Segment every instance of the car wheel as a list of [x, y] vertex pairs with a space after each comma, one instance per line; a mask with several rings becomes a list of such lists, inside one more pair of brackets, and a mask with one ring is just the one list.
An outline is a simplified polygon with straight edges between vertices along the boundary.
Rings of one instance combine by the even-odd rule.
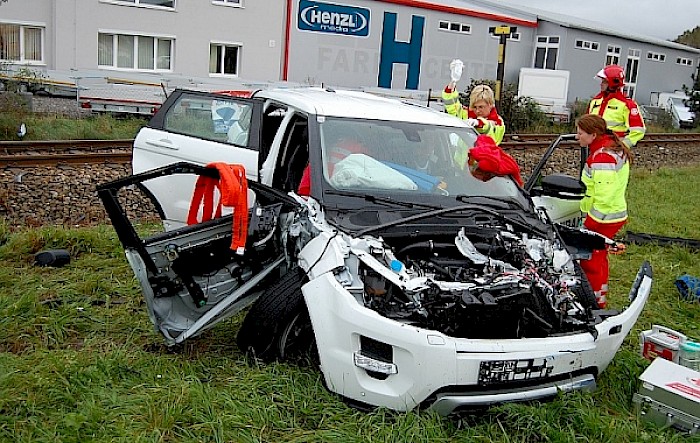
[[593, 310], [594, 309], [599, 309], [593, 289], [579, 262], [574, 260], [574, 266], [575, 272], [580, 281], [580, 285], [576, 287], [573, 291], [584, 308]]
[[237, 343], [241, 350], [255, 357], [267, 362], [278, 360], [300, 359], [309, 357], [312, 362], [315, 358], [315, 340], [310, 320], [301, 289], [303, 279], [301, 271], [297, 268], [286, 273], [254, 302], [244, 319], [237, 336]]

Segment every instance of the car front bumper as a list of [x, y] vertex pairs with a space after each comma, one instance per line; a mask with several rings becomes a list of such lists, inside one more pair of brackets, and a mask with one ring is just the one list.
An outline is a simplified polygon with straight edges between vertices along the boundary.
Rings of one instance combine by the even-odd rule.
[[[361, 403], [403, 411], [427, 404], [441, 414], [447, 415], [459, 409], [511, 401], [525, 401], [556, 395], [558, 391], [590, 390], [595, 388], [595, 377], [607, 367], [640, 314], [649, 296], [651, 287], [651, 268], [645, 263], [640, 270], [630, 294], [630, 305], [621, 313], [606, 319], [596, 325], [596, 334], [585, 332], [560, 337], [495, 340], [454, 338], [436, 331], [416, 327], [388, 319], [361, 305], [335, 278], [332, 272], [324, 273], [302, 287], [316, 337], [321, 366], [327, 385], [332, 392]], [[367, 355], [380, 364], [388, 364], [392, 369], [383, 375], [357, 364], [356, 355]], [[368, 343], [389, 351], [378, 357], [364, 349]]]

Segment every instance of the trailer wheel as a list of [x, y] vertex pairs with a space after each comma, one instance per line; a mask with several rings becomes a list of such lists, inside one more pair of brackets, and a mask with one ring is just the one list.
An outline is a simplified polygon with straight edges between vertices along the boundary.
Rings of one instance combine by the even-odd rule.
[[297, 268], [286, 273], [254, 302], [244, 319], [237, 336], [237, 343], [240, 349], [247, 354], [267, 362], [278, 360], [302, 360], [306, 359], [311, 363], [317, 361], [315, 340], [312, 327], [301, 289], [303, 278], [301, 271]]

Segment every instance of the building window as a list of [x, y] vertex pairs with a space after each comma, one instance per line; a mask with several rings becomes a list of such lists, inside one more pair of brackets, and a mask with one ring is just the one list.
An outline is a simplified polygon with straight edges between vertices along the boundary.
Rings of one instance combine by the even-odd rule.
[[174, 40], [169, 38], [135, 35], [98, 33], [98, 66], [125, 69], [153, 71], [168, 71], [172, 69], [172, 53]]
[[678, 57], [676, 60], [676, 63], [680, 65], [688, 66], [692, 66], [693, 63], [691, 59], [682, 57]]
[[599, 43], [597, 42], [589, 41], [579, 39], [575, 41], [575, 47], [579, 49], [589, 50], [594, 51], [598, 51], [599, 47]]
[[612, 45], [608, 45], [607, 48], [606, 61], [605, 65], [615, 64], [619, 65], [620, 60], [621, 48], [620, 46]]
[[231, 75], [238, 75], [239, 71], [239, 65], [241, 45], [214, 43], [210, 45], [210, 53], [209, 72], [210, 74]]
[[139, 6], [151, 6], [167, 8], [175, 8], [175, 0], [103, 0], [113, 3], [129, 4]]
[[647, 52], [647, 59], [650, 60], [660, 62], [665, 62], [665, 54], [652, 51]]
[[640, 58], [641, 54], [641, 50], [637, 49], [629, 49], [628, 52], [625, 71], [626, 75], [625, 85], [623, 89], [624, 94], [631, 98], [635, 98], [636, 90], [636, 84], [638, 76]]
[[556, 69], [556, 65], [558, 53], [559, 43], [560, 40], [558, 36], [538, 36], [535, 50], [534, 63], [534, 68], [547, 69]]
[[225, 5], [237, 6], [241, 6], [241, 0], [212, 0], [213, 5], [214, 4]]
[[44, 28], [42, 27], [14, 24], [0, 23], [0, 60], [5, 61], [31, 64], [34, 63], [43, 63], [44, 59], [43, 54]]
[[442, 20], [439, 22], [438, 29], [440, 30], [458, 33], [467, 34], [471, 34], [471, 25], [463, 23], [446, 21]]

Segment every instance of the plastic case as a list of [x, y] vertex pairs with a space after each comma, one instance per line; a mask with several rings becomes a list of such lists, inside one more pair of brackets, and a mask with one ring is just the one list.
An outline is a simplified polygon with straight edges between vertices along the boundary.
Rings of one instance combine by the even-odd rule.
[[657, 325], [653, 325], [651, 330], [642, 331], [640, 334], [640, 347], [641, 355], [649, 360], [653, 360], [658, 357], [678, 363], [679, 361], [679, 353], [680, 345], [688, 339], [684, 334], [663, 326]]
[[641, 382], [638, 392], [634, 394], [632, 400], [638, 413], [642, 419], [648, 421], [665, 428], [671, 428], [687, 434], [697, 434], [700, 427], [700, 373], [662, 358], [656, 358], [639, 378]]

